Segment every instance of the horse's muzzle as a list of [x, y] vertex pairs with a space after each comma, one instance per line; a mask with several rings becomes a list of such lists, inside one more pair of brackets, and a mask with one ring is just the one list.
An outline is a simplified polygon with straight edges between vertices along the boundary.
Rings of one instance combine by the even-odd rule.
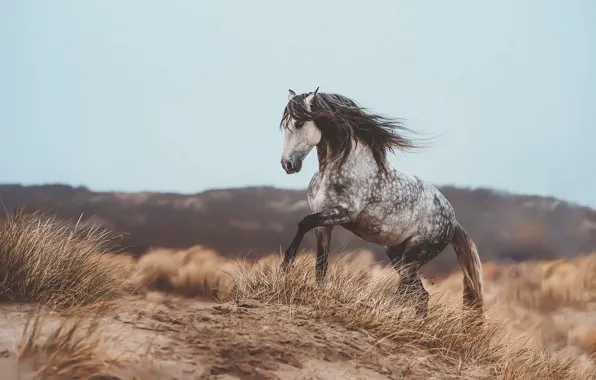
[[282, 159], [281, 164], [283, 168], [287, 174], [292, 174], [297, 173], [301, 170], [302, 164], [302, 160], [297, 158], [292, 158], [290, 159]]

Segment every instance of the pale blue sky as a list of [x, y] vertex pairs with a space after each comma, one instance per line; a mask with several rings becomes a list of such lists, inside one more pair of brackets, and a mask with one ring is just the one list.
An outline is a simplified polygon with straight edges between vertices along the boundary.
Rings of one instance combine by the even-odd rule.
[[596, 1], [454, 1], [164, 1], [50, 1], [0, 0], [0, 183], [65, 183], [100, 190], [197, 192], [211, 188], [265, 185], [304, 189], [316, 168], [316, 155], [309, 156], [301, 173], [288, 177], [279, 165], [283, 136], [277, 128], [289, 87], [299, 92], [315, 90], [342, 93], [383, 114], [406, 118], [409, 127], [437, 137], [432, 147], [415, 154], [399, 154], [390, 161], [405, 171], [437, 184], [491, 187], [516, 192], [552, 195], [596, 207]]

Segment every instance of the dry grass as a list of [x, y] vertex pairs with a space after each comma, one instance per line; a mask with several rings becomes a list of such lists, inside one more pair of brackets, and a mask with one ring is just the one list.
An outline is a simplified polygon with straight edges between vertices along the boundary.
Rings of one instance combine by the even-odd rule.
[[392, 268], [376, 268], [375, 275], [371, 276], [370, 268], [343, 260], [331, 265], [326, 281], [320, 286], [315, 283], [313, 274], [314, 262], [312, 256], [302, 255], [288, 275], [279, 270], [279, 261], [269, 259], [265, 262], [257, 265], [242, 262], [235, 274], [230, 299], [255, 298], [268, 303], [309, 308], [313, 318], [322, 318], [342, 323], [349, 327], [368, 331], [380, 341], [389, 340], [404, 348], [421, 354], [428, 353], [444, 355], [464, 363], [481, 365], [498, 379], [594, 379], [596, 374], [593, 367], [581, 372], [581, 366], [573, 358], [550, 354], [510, 344], [501, 324], [490, 321], [482, 328], [470, 328], [463, 325], [460, 306], [432, 303], [428, 317], [423, 320], [413, 317], [412, 299], [394, 295], [398, 277]]
[[[197, 297], [218, 300], [229, 299], [231, 289], [236, 273], [243, 268], [238, 265], [239, 261], [222, 256], [213, 250], [197, 245], [185, 250], [177, 250], [162, 248], [154, 248], [140, 258], [134, 275], [127, 285], [127, 289], [136, 291], [140, 290], [151, 293], [155, 292], [186, 297]], [[368, 268], [370, 275], [381, 267], [375, 264], [373, 252], [362, 250], [342, 257], [342, 261], [354, 267]], [[255, 261], [248, 261], [242, 262], [247, 265], [265, 266], [279, 262], [279, 254], [271, 254], [262, 257]], [[115, 259], [124, 260], [125, 255], [116, 255]]]
[[66, 307], [84, 306], [115, 299], [120, 295], [121, 287], [132, 272], [132, 265], [126, 265], [105, 255], [109, 234], [95, 227], [84, 229], [79, 225], [74, 226], [43, 214], [18, 211], [0, 222], [0, 300], [18, 302], [37, 302], [51, 306]]
[[[562, 259], [550, 261], [525, 262], [512, 265], [484, 265], [491, 268], [491, 276], [485, 277], [488, 301], [495, 318], [502, 322], [511, 335], [525, 335], [537, 349], [553, 352], [568, 352], [580, 357], [592, 357], [596, 349], [596, 330], [594, 326], [596, 319], [596, 253], [567, 261]], [[461, 274], [455, 273], [433, 289], [437, 293], [452, 298], [461, 293]]]
[[97, 330], [98, 325], [93, 323], [83, 328], [83, 320], [79, 318], [61, 321], [59, 326], [45, 339], [40, 338], [44, 314], [40, 312], [33, 315], [25, 327], [23, 334], [23, 339], [18, 356], [19, 369], [20, 375], [27, 374], [27, 378], [46, 379], [118, 379], [110, 375], [110, 368], [113, 362], [107, 355], [103, 354], [101, 334]]
[[237, 268], [234, 261], [221, 256], [214, 251], [199, 246], [195, 246], [187, 250], [179, 251], [164, 249], [155, 249], [143, 256], [138, 262], [138, 281], [140, 286], [148, 291], [157, 291], [176, 294], [186, 297], [196, 297], [200, 296], [214, 299], [218, 299], [227, 295], [229, 291], [233, 273]]
[[507, 298], [529, 309], [535, 310], [541, 313], [549, 313], [565, 307], [580, 309], [584, 307], [586, 303], [596, 299], [596, 287], [594, 281], [596, 277], [596, 257], [588, 257], [569, 262], [562, 260], [532, 263], [526, 263], [516, 278], [503, 288]]
[[570, 354], [583, 361], [582, 353], [593, 354], [596, 349], [596, 335], [589, 321], [561, 322], [551, 315], [585, 310], [596, 301], [596, 255], [580, 258], [573, 261], [528, 262], [512, 265], [485, 264], [486, 297], [491, 318], [485, 329], [468, 331], [461, 326], [462, 275], [460, 271], [434, 285], [424, 284], [431, 293], [431, 314], [422, 322], [412, 316], [412, 301], [394, 295], [398, 276], [392, 268], [379, 265], [368, 252], [358, 252], [341, 257], [330, 267], [329, 276], [322, 287], [314, 283], [314, 265], [312, 255], [302, 255], [288, 276], [279, 271], [280, 255], [269, 255], [255, 262], [229, 260], [199, 246], [186, 251], [156, 250], [139, 261], [143, 282], [149, 290], [160, 290], [184, 296], [204, 296], [230, 300], [244, 298], [255, 298], [268, 303], [308, 308], [314, 318], [322, 318], [340, 322], [351, 328], [362, 328], [370, 331], [381, 340], [389, 340], [473, 362], [480, 362], [502, 378], [532, 378], [537, 374], [555, 373], [552, 378], [590, 378], [577, 373], [579, 362], [569, 358]]
[[[254, 298], [266, 303], [300, 308], [314, 317], [340, 323], [351, 329], [364, 330], [382, 344], [391, 342], [393, 353], [431, 358], [439, 355], [462, 367], [482, 367], [483, 375], [475, 378], [520, 379], [596, 379], [596, 370], [564, 351], [574, 344], [590, 355], [596, 353], [596, 333], [589, 321], [570, 317], [596, 311], [596, 254], [569, 261], [534, 262], [505, 266], [488, 263], [484, 265], [488, 307], [491, 315], [484, 327], [473, 327], [462, 324], [462, 273], [457, 272], [435, 286], [426, 284], [432, 295], [429, 315], [424, 319], [414, 317], [414, 299], [405, 297], [402, 290], [396, 294], [398, 275], [392, 267], [375, 264], [370, 253], [361, 252], [341, 257], [331, 264], [324, 284], [315, 283], [313, 255], [300, 255], [290, 273], [280, 271], [280, 255], [270, 255], [254, 263], [228, 259], [199, 246], [183, 251], [157, 249], [142, 257], [138, 263], [126, 256], [104, 255], [108, 234], [96, 228], [85, 229], [36, 213], [17, 212], [0, 223], [0, 301], [38, 302], [53, 307], [75, 307], [80, 310], [122, 298], [124, 289], [171, 293], [186, 297], [206, 297], [226, 301]], [[33, 368], [39, 378], [95, 378], [108, 375], [111, 360], [101, 351], [101, 337], [93, 323], [89, 328], [82, 329], [82, 318], [66, 321], [45, 340], [40, 339], [41, 317], [37, 316], [27, 327], [18, 360]], [[428, 376], [440, 376], [441, 367]], [[514, 338], [529, 337], [527, 344]]]

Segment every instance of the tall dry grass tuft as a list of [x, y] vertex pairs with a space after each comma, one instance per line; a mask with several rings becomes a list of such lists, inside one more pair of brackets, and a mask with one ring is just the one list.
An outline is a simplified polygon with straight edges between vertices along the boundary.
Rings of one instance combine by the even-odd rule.
[[414, 299], [403, 296], [403, 290], [395, 294], [398, 276], [392, 267], [376, 267], [372, 273], [370, 268], [355, 261], [340, 259], [330, 265], [328, 274], [323, 284], [317, 284], [313, 276], [314, 260], [311, 254], [298, 257], [290, 272], [285, 273], [279, 268], [280, 260], [269, 259], [256, 265], [249, 263], [239, 263], [231, 287], [229, 299], [255, 298], [267, 303], [303, 307], [312, 313], [312, 317], [339, 322], [350, 328], [366, 330], [380, 341], [390, 341], [396, 344], [397, 349], [410, 350], [408, 354], [427, 353], [443, 355], [453, 358], [462, 363], [481, 365], [491, 374], [500, 379], [596, 379], [596, 370], [591, 367], [584, 372], [580, 364], [569, 358], [540, 352], [528, 347], [519, 347], [510, 343], [501, 324], [489, 319], [482, 327], [464, 325], [460, 303], [436, 302], [430, 305], [428, 317], [421, 319], [414, 316]]
[[[493, 318], [502, 321], [511, 335], [524, 336], [536, 349], [552, 352], [565, 352], [572, 353], [582, 360], [594, 359], [596, 350], [596, 330], [594, 326], [596, 311], [596, 254], [577, 257], [571, 260], [560, 259], [547, 261], [531, 261], [505, 265], [490, 263], [483, 265], [490, 270], [485, 270], [486, 296]], [[461, 292], [461, 273], [456, 272], [440, 283], [433, 287], [434, 297], [441, 296], [453, 297]]]
[[95, 227], [84, 229], [78, 224], [73, 226], [64, 221], [36, 212], [27, 212], [21, 210], [9, 215], [0, 223], [0, 300], [22, 302], [39, 302], [50, 306], [67, 307], [85, 306], [115, 299], [120, 295], [120, 289], [132, 272], [133, 266], [128, 266], [103, 254], [107, 253], [106, 244], [111, 237], [107, 232]]
[[158, 291], [176, 294], [188, 297], [203, 297], [217, 299], [228, 295], [233, 272], [237, 269], [233, 261], [218, 254], [214, 251], [199, 246], [195, 246], [187, 250], [177, 251], [166, 249], [156, 249], [144, 255], [138, 262], [138, 276], [140, 286], [149, 291]]
[[[518, 329], [533, 330], [533, 337], [546, 348], [553, 349], [573, 348], [580, 354], [593, 355], [595, 350], [594, 316], [596, 312], [596, 255], [592, 254], [567, 261], [561, 260], [527, 263], [519, 268], [517, 278], [502, 286], [498, 297], [495, 303], [505, 319], [516, 321]], [[534, 326], [547, 326], [550, 328], [535, 328]]]
[[503, 290], [508, 298], [525, 307], [543, 313], [549, 313], [565, 307], [583, 308], [586, 303], [595, 300], [595, 292], [596, 288], [593, 283], [596, 276], [594, 265], [594, 258], [582, 258], [569, 262], [563, 260], [529, 263], [519, 269], [520, 276], [510, 281]]
[[61, 321], [59, 326], [46, 338], [41, 337], [44, 313], [39, 312], [31, 316], [24, 329], [23, 338], [18, 356], [19, 379], [24, 374], [28, 375], [27, 378], [46, 379], [118, 379], [110, 374], [113, 360], [103, 353], [101, 335], [97, 329], [97, 324], [92, 323], [86, 327], [83, 327], [83, 320], [79, 318]]

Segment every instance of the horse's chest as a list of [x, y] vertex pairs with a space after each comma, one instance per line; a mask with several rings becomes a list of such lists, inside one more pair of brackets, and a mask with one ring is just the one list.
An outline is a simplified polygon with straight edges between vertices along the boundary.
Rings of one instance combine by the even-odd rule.
[[309, 187], [307, 196], [310, 208], [314, 213], [322, 211], [329, 207], [328, 206], [330, 197], [327, 190], [326, 185], [328, 181], [326, 177], [322, 175], [318, 174], [313, 178]]

